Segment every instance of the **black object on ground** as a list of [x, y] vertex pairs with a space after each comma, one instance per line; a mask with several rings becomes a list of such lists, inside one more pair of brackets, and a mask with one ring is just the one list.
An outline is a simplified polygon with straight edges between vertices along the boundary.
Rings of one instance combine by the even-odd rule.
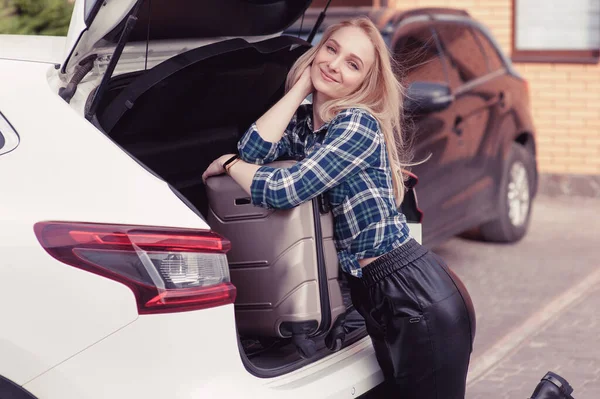
[[559, 375], [549, 371], [541, 380], [535, 389], [530, 399], [574, 399], [571, 395], [573, 389], [565, 379]]

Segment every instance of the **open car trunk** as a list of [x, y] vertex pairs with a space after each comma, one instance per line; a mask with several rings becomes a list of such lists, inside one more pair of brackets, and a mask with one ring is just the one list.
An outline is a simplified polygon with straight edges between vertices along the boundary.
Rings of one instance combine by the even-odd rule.
[[[311, 46], [304, 41], [290, 36], [280, 36], [252, 44], [242, 39], [234, 39], [216, 43], [182, 53], [148, 70], [117, 76], [111, 79], [93, 120], [106, 134], [148, 168], [161, 177], [179, 192], [207, 218], [208, 204], [206, 188], [201, 179], [202, 173], [213, 160], [222, 154], [237, 152], [237, 142], [250, 125], [275, 103], [283, 94], [287, 74], [293, 63]], [[325, 347], [324, 336], [315, 338], [318, 354], [308, 359], [301, 358], [290, 339], [264, 338], [240, 336], [241, 348], [247, 368], [256, 375], [270, 377], [288, 372], [332, 353]], [[348, 309], [344, 326], [347, 346], [366, 335], [362, 319], [350, 306], [349, 292], [341, 278], [342, 296]]]
[[249, 126], [282, 96], [287, 72], [295, 60], [308, 48], [308, 44], [292, 37], [277, 37], [258, 43], [249, 43], [242, 39], [233, 39], [198, 48], [178, 55], [147, 71], [118, 76], [111, 80], [97, 111], [98, 124], [111, 138], [178, 190], [206, 216], [207, 205], [201, 174], [214, 159], [223, 154], [237, 152], [237, 141]]

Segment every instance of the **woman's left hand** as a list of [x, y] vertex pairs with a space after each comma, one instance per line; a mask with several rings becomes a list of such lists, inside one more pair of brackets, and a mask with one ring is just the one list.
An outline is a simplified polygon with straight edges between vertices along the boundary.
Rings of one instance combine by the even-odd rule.
[[226, 154], [218, 158], [213, 161], [202, 174], [202, 180], [206, 185], [206, 179], [212, 176], [220, 175], [225, 173], [225, 170], [223, 166], [227, 159], [231, 158], [235, 154]]

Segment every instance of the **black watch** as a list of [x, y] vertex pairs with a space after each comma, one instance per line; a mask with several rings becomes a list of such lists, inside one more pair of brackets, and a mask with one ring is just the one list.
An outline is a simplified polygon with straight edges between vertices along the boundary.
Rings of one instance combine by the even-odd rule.
[[226, 167], [231, 163], [240, 157], [236, 154], [230, 158], [223, 164], [223, 167], [226, 171]]

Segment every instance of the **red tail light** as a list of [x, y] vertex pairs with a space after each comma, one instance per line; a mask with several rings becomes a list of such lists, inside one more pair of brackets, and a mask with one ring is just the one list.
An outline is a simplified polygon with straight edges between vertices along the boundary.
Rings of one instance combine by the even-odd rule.
[[405, 181], [404, 183], [406, 188], [410, 189], [414, 188], [418, 183], [418, 176], [413, 173], [407, 170], [403, 169], [402, 168], [402, 173], [405, 177]]
[[404, 200], [403, 207], [406, 203], [404, 211], [407, 217], [413, 218], [412, 220], [422, 224], [423, 218], [423, 211], [419, 208], [418, 203], [417, 193], [414, 189], [417, 184], [419, 180], [417, 175], [407, 170], [402, 169], [402, 172], [405, 178], [405, 186], [408, 190]]
[[43, 247], [51, 256], [64, 263], [97, 274], [124, 284], [134, 292], [140, 314], [177, 312], [201, 309], [233, 303], [237, 292], [230, 280], [226, 253], [230, 248], [229, 241], [215, 233], [205, 230], [145, 227], [141, 226], [53, 222], [41, 222], [34, 226], [35, 234]]

